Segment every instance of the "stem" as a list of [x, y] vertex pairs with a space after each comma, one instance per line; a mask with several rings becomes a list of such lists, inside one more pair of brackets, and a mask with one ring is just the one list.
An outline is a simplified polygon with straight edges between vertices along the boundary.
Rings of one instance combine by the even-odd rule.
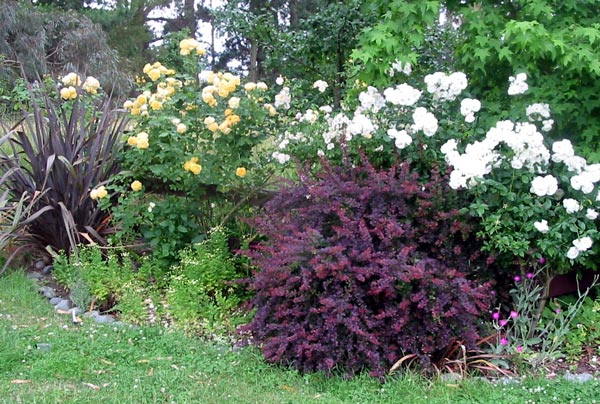
[[530, 339], [532, 338], [534, 334], [545, 307], [550, 297], [550, 285], [553, 278], [549, 274], [546, 270], [546, 280], [544, 288], [543, 295], [540, 300], [540, 303], [532, 320], [532, 321], [527, 338]]

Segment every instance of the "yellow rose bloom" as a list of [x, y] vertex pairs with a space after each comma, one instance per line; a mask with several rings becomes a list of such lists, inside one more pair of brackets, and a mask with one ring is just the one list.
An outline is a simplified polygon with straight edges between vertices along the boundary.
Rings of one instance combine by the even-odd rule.
[[77, 73], [71, 72], [66, 75], [61, 79], [62, 83], [66, 86], [77, 86], [81, 85], [81, 79], [79, 75]]
[[229, 122], [230, 125], [234, 125], [240, 122], [240, 116], [235, 114], [232, 114], [226, 117], [226, 121]]
[[160, 78], [161, 73], [159, 69], [151, 69], [147, 74], [152, 81], [156, 81], [159, 77]]
[[148, 72], [152, 69], [152, 65], [148, 63], [143, 67], [143, 72], [144, 74], [148, 74]]
[[139, 106], [140, 106], [146, 103], [147, 102], [147, 98], [146, 95], [142, 94], [140, 94], [136, 99], [135, 104]]
[[126, 109], [131, 109], [133, 106], [134, 105], [132, 101], [130, 100], [128, 100], [124, 102], [123, 107]]
[[149, 147], [149, 143], [148, 140], [144, 139], [138, 139], [137, 146], [137, 148], [142, 149], [146, 149]]
[[214, 122], [210, 124], [206, 127], [212, 132], [214, 132], [218, 130], [219, 128], [219, 124], [216, 122]]
[[216, 121], [214, 117], [210, 116], [207, 117], [203, 120], [205, 121], [203, 121], [206, 126], [210, 125]]
[[252, 82], [249, 82], [244, 85], [244, 89], [249, 92], [255, 90], [257, 86], [256, 83]]
[[133, 147], [137, 146], [138, 142], [138, 138], [135, 136], [129, 136], [127, 140], [128, 145], [133, 146]]
[[89, 195], [92, 200], [101, 199], [107, 196], [109, 194], [104, 186], [100, 186], [100, 187], [91, 190]]
[[240, 177], [242, 178], [246, 176], [247, 172], [246, 168], [244, 167], [238, 167], [236, 170], [236, 176]]
[[232, 109], [239, 107], [240, 103], [240, 98], [238, 97], [231, 97], [228, 102], [228, 106]]
[[77, 92], [75, 88], [71, 86], [67, 87], [63, 87], [60, 91], [60, 95], [62, 99], [67, 100], [71, 100], [77, 98]]
[[84, 90], [90, 94], [96, 94], [98, 89], [100, 85], [99, 81], [95, 78], [91, 76], [87, 76], [85, 81], [83, 85], [83, 90]]
[[181, 134], [186, 132], [187, 130], [187, 126], [185, 124], [181, 123], [176, 126], [176, 131]]
[[197, 175], [201, 173], [202, 169], [201, 165], [195, 163], [193, 164], [192, 165], [190, 170], [193, 174]]
[[97, 195], [98, 199], [101, 199], [107, 196], [109, 194], [104, 186], [100, 186], [97, 190]]
[[130, 186], [132, 190], [136, 192], [141, 190], [142, 188], [142, 184], [140, 181], [136, 180], [132, 182]]
[[141, 109], [137, 107], [131, 109], [131, 114], [134, 115], [140, 115], [141, 111]]
[[152, 110], [160, 110], [162, 107], [162, 102], [156, 101], [158, 100], [154, 100], [150, 102], [150, 106]]
[[224, 98], [228, 96], [229, 95], [229, 91], [225, 88], [224, 87], [220, 87], [218, 91], [219, 96]]
[[172, 124], [176, 126], [177, 125], [182, 122], [181, 121], [179, 118], [173, 118], [171, 121]]
[[149, 137], [148, 133], [144, 132], [141, 132], [137, 134], [138, 141], [139, 140], [146, 140], [146, 142], [149, 138]]
[[259, 90], [263, 90], [264, 91], [268, 90], [268, 87], [266, 83], [262, 82], [259, 82], [256, 84], [256, 88]]

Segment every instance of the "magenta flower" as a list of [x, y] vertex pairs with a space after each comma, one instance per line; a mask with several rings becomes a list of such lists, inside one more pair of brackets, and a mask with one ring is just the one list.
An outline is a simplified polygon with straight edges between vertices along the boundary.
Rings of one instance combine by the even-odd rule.
[[515, 282], [519, 282], [521, 281], [521, 277], [519, 275], [515, 275], [517, 276], [513, 276], [515, 277], [513, 278]]
[[561, 313], [561, 309], [559, 308], [558, 307], [555, 311], [556, 315], [557, 314]]
[[492, 318], [495, 320], [498, 320], [500, 318], [500, 314], [499, 312], [495, 312], [492, 314]]
[[521, 346], [517, 346], [516, 348], [517, 352], [522, 353], [523, 351], [523, 347]]
[[542, 257], [538, 259], [538, 263], [541, 265], [545, 264], [546, 260], [544, 257]]
[[532, 279], [534, 276], [534, 274], [530, 272], [531, 273], [527, 273], [526, 275], [527, 279]]
[[511, 311], [510, 313], [510, 317], [514, 319], [518, 318], [519, 316], [518, 312], [514, 311]]
[[500, 344], [504, 346], [508, 345], [508, 340], [504, 337], [503, 336], [500, 340]]
[[499, 321], [499, 325], [503, 327], [504, 326], [508, 323], [508, 320], [504, 319], [503, 319]]

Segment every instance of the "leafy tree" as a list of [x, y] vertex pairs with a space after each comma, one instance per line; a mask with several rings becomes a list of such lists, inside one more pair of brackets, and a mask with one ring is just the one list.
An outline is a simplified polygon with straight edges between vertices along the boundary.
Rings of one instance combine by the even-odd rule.
[[227, 44], [228, 50], [220, 64], [234, 58], [242, 61], [242, 66], [247, 66], [250, 79], [255, 80], [267, 78], [274, 80], [279, 74], [294, 79], [302, 77], [305, 85], [310, 85], [317, 80], [325, 80], [330, 84], [335, 104], [339, 104], [344, 85], [347, 80], [346, 64], [352, 50], [357, 44], [357, 38], [361, 30], [369, 19], [368, 15], [361, 13], [359, 0], [339, 1], [289, 0], [291, 1], [235, 0], [228, 2], [226, 7], [218, 14], [218, 25], [221, 31], [229, 37]]
[[0, 54], [5, 55], [5, 59], [0, 66], [0, 79], [9, 85], [21, 74], [20, 68], [31, 81], [45, 74], [58, 75], [71, 71], [81, 71], [99, 78], [103, 83], [112, 83], [114, 90], [127, 87], [128, 80], [119, 67], [119, 60], [116, 52], [108, 46], [106, 35], [100, 27], [84, 16], [74, 13], [55, 10], [46, 12], [42, 12], [25, 3], [7, 1], [0, 4], [0, 19], [4, 22], [0, 26]]
[[428, 33], [437, 28], [441, 9], [452, 24], [447, 25], [448, 30], [456, 29], [458, 43], [454, 51], [454, 69], [466, 72], [474, 88], [471, 96], [480, 97], [484, 94], [496, 102], [487, 105], [500, 119], [509, 115], [506, 90], [509, 85], [504, 78], [519, 72], [526, 72], [535, 89], [522, 101], [531, 103], [543, 99], [550, 104], [556, 125], [551, 133], [554, 138], [568, 137], [581, 146], [580, 152], [596, 161], [600, 160], [600, 152], [591, 146], [597, 142], [600, 131], [600, 102], [597, 97], [600, 87], [600, 24], [596, 21], [600, 8], [595, 0], [532, 0], [510, 1], [485, 0], [476, 3], [453, 0], [443, 1], [377, 0], [363, 4], [363, 12], [377, 16], [377, 23], [365, 29], [353, 54], [361, 78], [370, 83], [382, 84], [391, 81], [387, 73], [391, 64], [397, 59], [415, 64], [421, 63], [421, 55], [430, 52]]

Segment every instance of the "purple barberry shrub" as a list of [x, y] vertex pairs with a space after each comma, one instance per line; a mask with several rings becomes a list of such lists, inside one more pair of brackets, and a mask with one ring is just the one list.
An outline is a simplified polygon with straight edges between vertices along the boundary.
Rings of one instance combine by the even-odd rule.
[[427, 182], [422, 183], [406, 162], [389, 169], [378, 170], [364, 158], [359, 166], [329, 166], [323, 161], [324, 169], [314, 177], [302, 170], [298, 182], [284, 186], [251, 223], [265, 238], [247, 252], [257, 269], [250, 283], [255, 294], [252, 303], [256, 311], [253, 320], [243, 329], [250, 332], [269, 362], [291, 365], [303, 372], [340, 370], [350, 375], [367, 370], [380, 377], [402, 356], [415, 353], [424, 367], [428, 367], [457, 338], [472, 347], [478, 338], [479, 318], [487, 313], [491, 296], [489, 284], [478, 284], [466, 278], [473, 270], [473, 263], [480, 261], [479, 248], [473, 242], [468, 225], [453, 204], [454, 194], [441, 174], [434, 170]]

